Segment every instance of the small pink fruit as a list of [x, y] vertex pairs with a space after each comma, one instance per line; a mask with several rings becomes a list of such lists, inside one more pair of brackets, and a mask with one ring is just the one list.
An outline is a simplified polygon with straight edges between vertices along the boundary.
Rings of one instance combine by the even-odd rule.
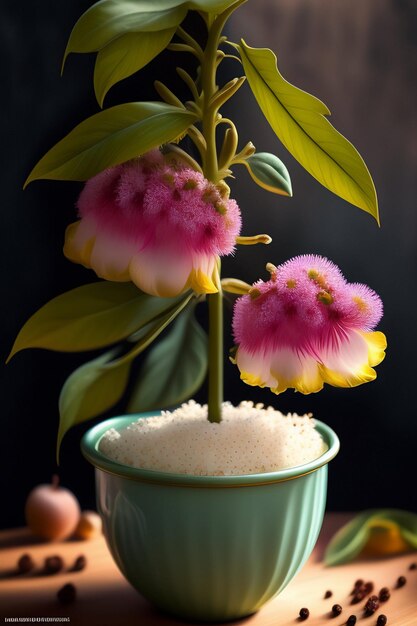
[[27, 499], [25, 509], [25, 516], [27, 524], [34, 534], [49, 540], [61, 540], [70, 536], [77, 526], [80, 516], [80, 507], [78, 501], [73, 493], [67, 489], [58, 485], [58, 477], [54, 475], [52, 484], [43, 484], [36, 487], [31, 491]]

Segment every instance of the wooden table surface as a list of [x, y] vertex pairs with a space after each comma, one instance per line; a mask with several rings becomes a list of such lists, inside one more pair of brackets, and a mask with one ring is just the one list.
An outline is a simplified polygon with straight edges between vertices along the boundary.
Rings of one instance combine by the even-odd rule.
[[[31, 623], [69, 623], [79, 626], [179, 626], [182, 622], [161, 614], [153, 608], [126, 582], [113, 563], [102, 537], [89, 541], [70, 541], [52, 544], [36, 542], [25, 529], [0, 532], [0, 619], [3, 624], [11, 617], [50, 618], [46, 620], [37, 619]], [[269, 603], [256, 615], [233, 623], [248, 626], [294, 626], [301, 622], [297, 618], [300, 607], [309, 607], [310, 617], [305, 623], [309, 626], [327, 625], [340, 626], [345, 623], [349, 615], [356, 614], [358, 618], [357, 626], [375, 626], [377, 616], [382, 612], [388, 616], [388, 626], [417, 626], [417, 570], [409, 570], [409, 565], [417, 559], [417, 553], [381, 560], [365, 561], [329, 568], [324, 567], [321, 562], [322, 549], [331, 535], [347, 518], [340, 514], [331, 514], [326, 517], [319, 541], [313, 554], [306, 566], [280, 595]], [[377, 590], [386, 585], [392, 590], [390, 599], [373, 617], [363, 618], [362, 603], [355, 606], [349, 606], [349, 594], [357, 578], [373, 581]], [[84, 554], [89, 562], [82, 572], [63, 572], [46, 576], [40, 572], [45, 556], [60, 554], [69, 568], [79, 554]], [[57, 590], [70, 581], [77, 587], [77, 600], [68, 606], [60, 605], [56, 597]], [[17, 560], [24, 553], [29, 553], [39, 566], [33, 573], [16, 576], [15, 569]], [[342, 604], [343, 612], [338, 618], [330, 618], [330, 608], [335, 603]], [[401, 574], [407, 578], [406, 586], [394, 590], [396, 581]], [[334, 595], [326, 600], [323, 595], [328, 588]]]

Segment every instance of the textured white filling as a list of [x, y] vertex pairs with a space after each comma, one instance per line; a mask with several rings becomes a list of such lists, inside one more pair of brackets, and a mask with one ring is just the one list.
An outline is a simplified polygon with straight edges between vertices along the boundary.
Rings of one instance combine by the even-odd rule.
[[223, 404], [221, 424], [211, 423], [207, 421], [207, 405], [202, 406], [191, 400], [173, 412], [163, 411], [161, 416], [140, 419], [122, 430], [109, 429], [100, 440], [99, 450], [116, 462], [135, 467], [177, 473], [197, 475], [237, 475], [270, 472], [303, 464], [319, 457], [326, 449], [324, 442], [314, 427], [315, 423], [311, 415], [283, 414], [271, 407], [265, 408], [260, 404], [254, 406], [252, 402], [242, 402], [237, 408], [228, 403]]

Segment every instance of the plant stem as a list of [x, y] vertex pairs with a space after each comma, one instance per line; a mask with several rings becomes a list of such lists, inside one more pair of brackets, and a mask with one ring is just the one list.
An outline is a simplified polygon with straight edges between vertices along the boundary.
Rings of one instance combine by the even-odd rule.
[[[203, 113], [202, 130], [206, 143], [206, 148], [203, 158], [203, 171], [206, 178], [217, 184], [219, 175], [216, 140], [216, 125], [217, 109], [209, 104], [218, 89], [216, 84], [217, 52], [223, 24], [216, 20], [209, 27], [208, 39], [204, 54], [201, 70], [203, 100], [202, 107]], [[207, 296], [209, 311], [209, 347], [208, 351], [209, 375], [208, 406], [208, 421], [220, 423], [223, 397], [223, 302], [220, 278], [220, 262], [216, 272], [216, 279], [218, 292]]]
[[218, 276], [217, 285], [219, 290], [218, 293], [207, 295], [209, 310], [209, 350], [208, 354], [209, 376], [208, 409], [208, 421], [213, 422], [220, 423], [222, 418], [221, 414], [223, 397], [223, 298], [219, 275]]
[[[202, 134], [206, 143], [205, 149], [202, 153], [202, 168], [205, 177], [216, 185], [221, 178], [218, 162], [216, 139], [216, 126], [219, 118], [218, 113], [220, 102], [216, 104], [213, 96], [219, 91], [216, 82], [216, 73], [218, 65], [218, 49], [222, 39], [222, 31], [227, 20], [236, 8], [247, 0], [237, 0], [221, 14], [214, 18], [210, 14], [206, 14], [206, 22], [208, 30], [208, 39], [202, 56], [201, 73], [202, 101], [201, 105], [202, 115]], [[209, 311], [209, 379], [208, 402], [208, 421], [218, 423], [222, 420], [223, 383], [223, 302], [219, 261], [215, 271], [215, 282], [218, 289], [217, 293], [207, 295]]]

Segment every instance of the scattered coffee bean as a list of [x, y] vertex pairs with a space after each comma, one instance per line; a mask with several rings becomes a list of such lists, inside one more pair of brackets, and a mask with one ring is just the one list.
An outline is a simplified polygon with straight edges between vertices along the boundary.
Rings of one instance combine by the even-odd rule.
[[346, 622], [347, 626], [355, 626], [357, 619], [355, 615], [351, 615]]
[[354, 595], [364, 584], [364, 580], [362, 579], [357, 579], [354, 584], [354, 587], [351, 592], [350, 595]]
[[57, 593], [57, 597], [59, 602], [64, 605], [72, 603], [76, 598], [76, 588], [72, 583], [68, 583], [61, 588]]
[[338, 604], [334, 604], [332, 608], [332, 613], [334, 617], [339, 616], [342, 612], [342, 606]]
[[310, 613], [308, 608], [301, 608], [299, 612], [300, 621], [301, 620], [303, 621], [309, 618]]
[[382, 614], [378, 616], [377, 622], [377, 626], [385, 626], [387, 623], [387, 617], [384, 615]]
[[353, 596], [351, 600], [351, 604], [357, 604], [363, 600], [365, 598], [366, 594], [364, 591], [360, 590], [358, 590]]
[[30, 572], [35, 566], [35, 564], [32, 558], [29, 554], [23, 554], [19, 559], [17, 563], [17, 568], [19, 573], [24, 574]]
[[331, 590], [327, 590], [325, 593], [324, 598], [327, 599], [331, 597], [332, 597], [333, 593]]
[[416, 570], [417, 568], [417, 564], [416, 562], [412, 562], [414, 563], [411, 563], [408, 569], [411, 570]]
[[369, 582], [371, 581], [367, 582], [366, 582], [364, 586], [365, 594], [366, 595], [367, 595], [373, 592], [374, 588], [374, 586], [373, 582]]
[[399, 576], [397, 580], [397, 588], [399, 588], [403, 587], [406, 583], [406, 578], [403, 576]]
[[365, 614], [368, 617], [372, 615], [378, 610], [379, 606], [379, 601], [377, 596], [373, 595], [367, 601], [364, 608]]
[[390, 598], [390, 592], [388, 588], [387, 587], [383, 587], [379, 592], [379, 599], [381, 602], [385, 602], [389, 600]]
[[83, 570], [86, 567], [87, 561], [86, 557], [83, 555], [79, 555], [81, 556], [78, 556], [74, 563], [73, 567], [70, 569], [73, 571], [79, 571]]
[[44, 568], [45, 568], [45, 572], [49, 574], [54, 574], [62, 570], [64, 566], [64, 563], [62, 558], [58, 555], [54, 555], [46, 558]]

